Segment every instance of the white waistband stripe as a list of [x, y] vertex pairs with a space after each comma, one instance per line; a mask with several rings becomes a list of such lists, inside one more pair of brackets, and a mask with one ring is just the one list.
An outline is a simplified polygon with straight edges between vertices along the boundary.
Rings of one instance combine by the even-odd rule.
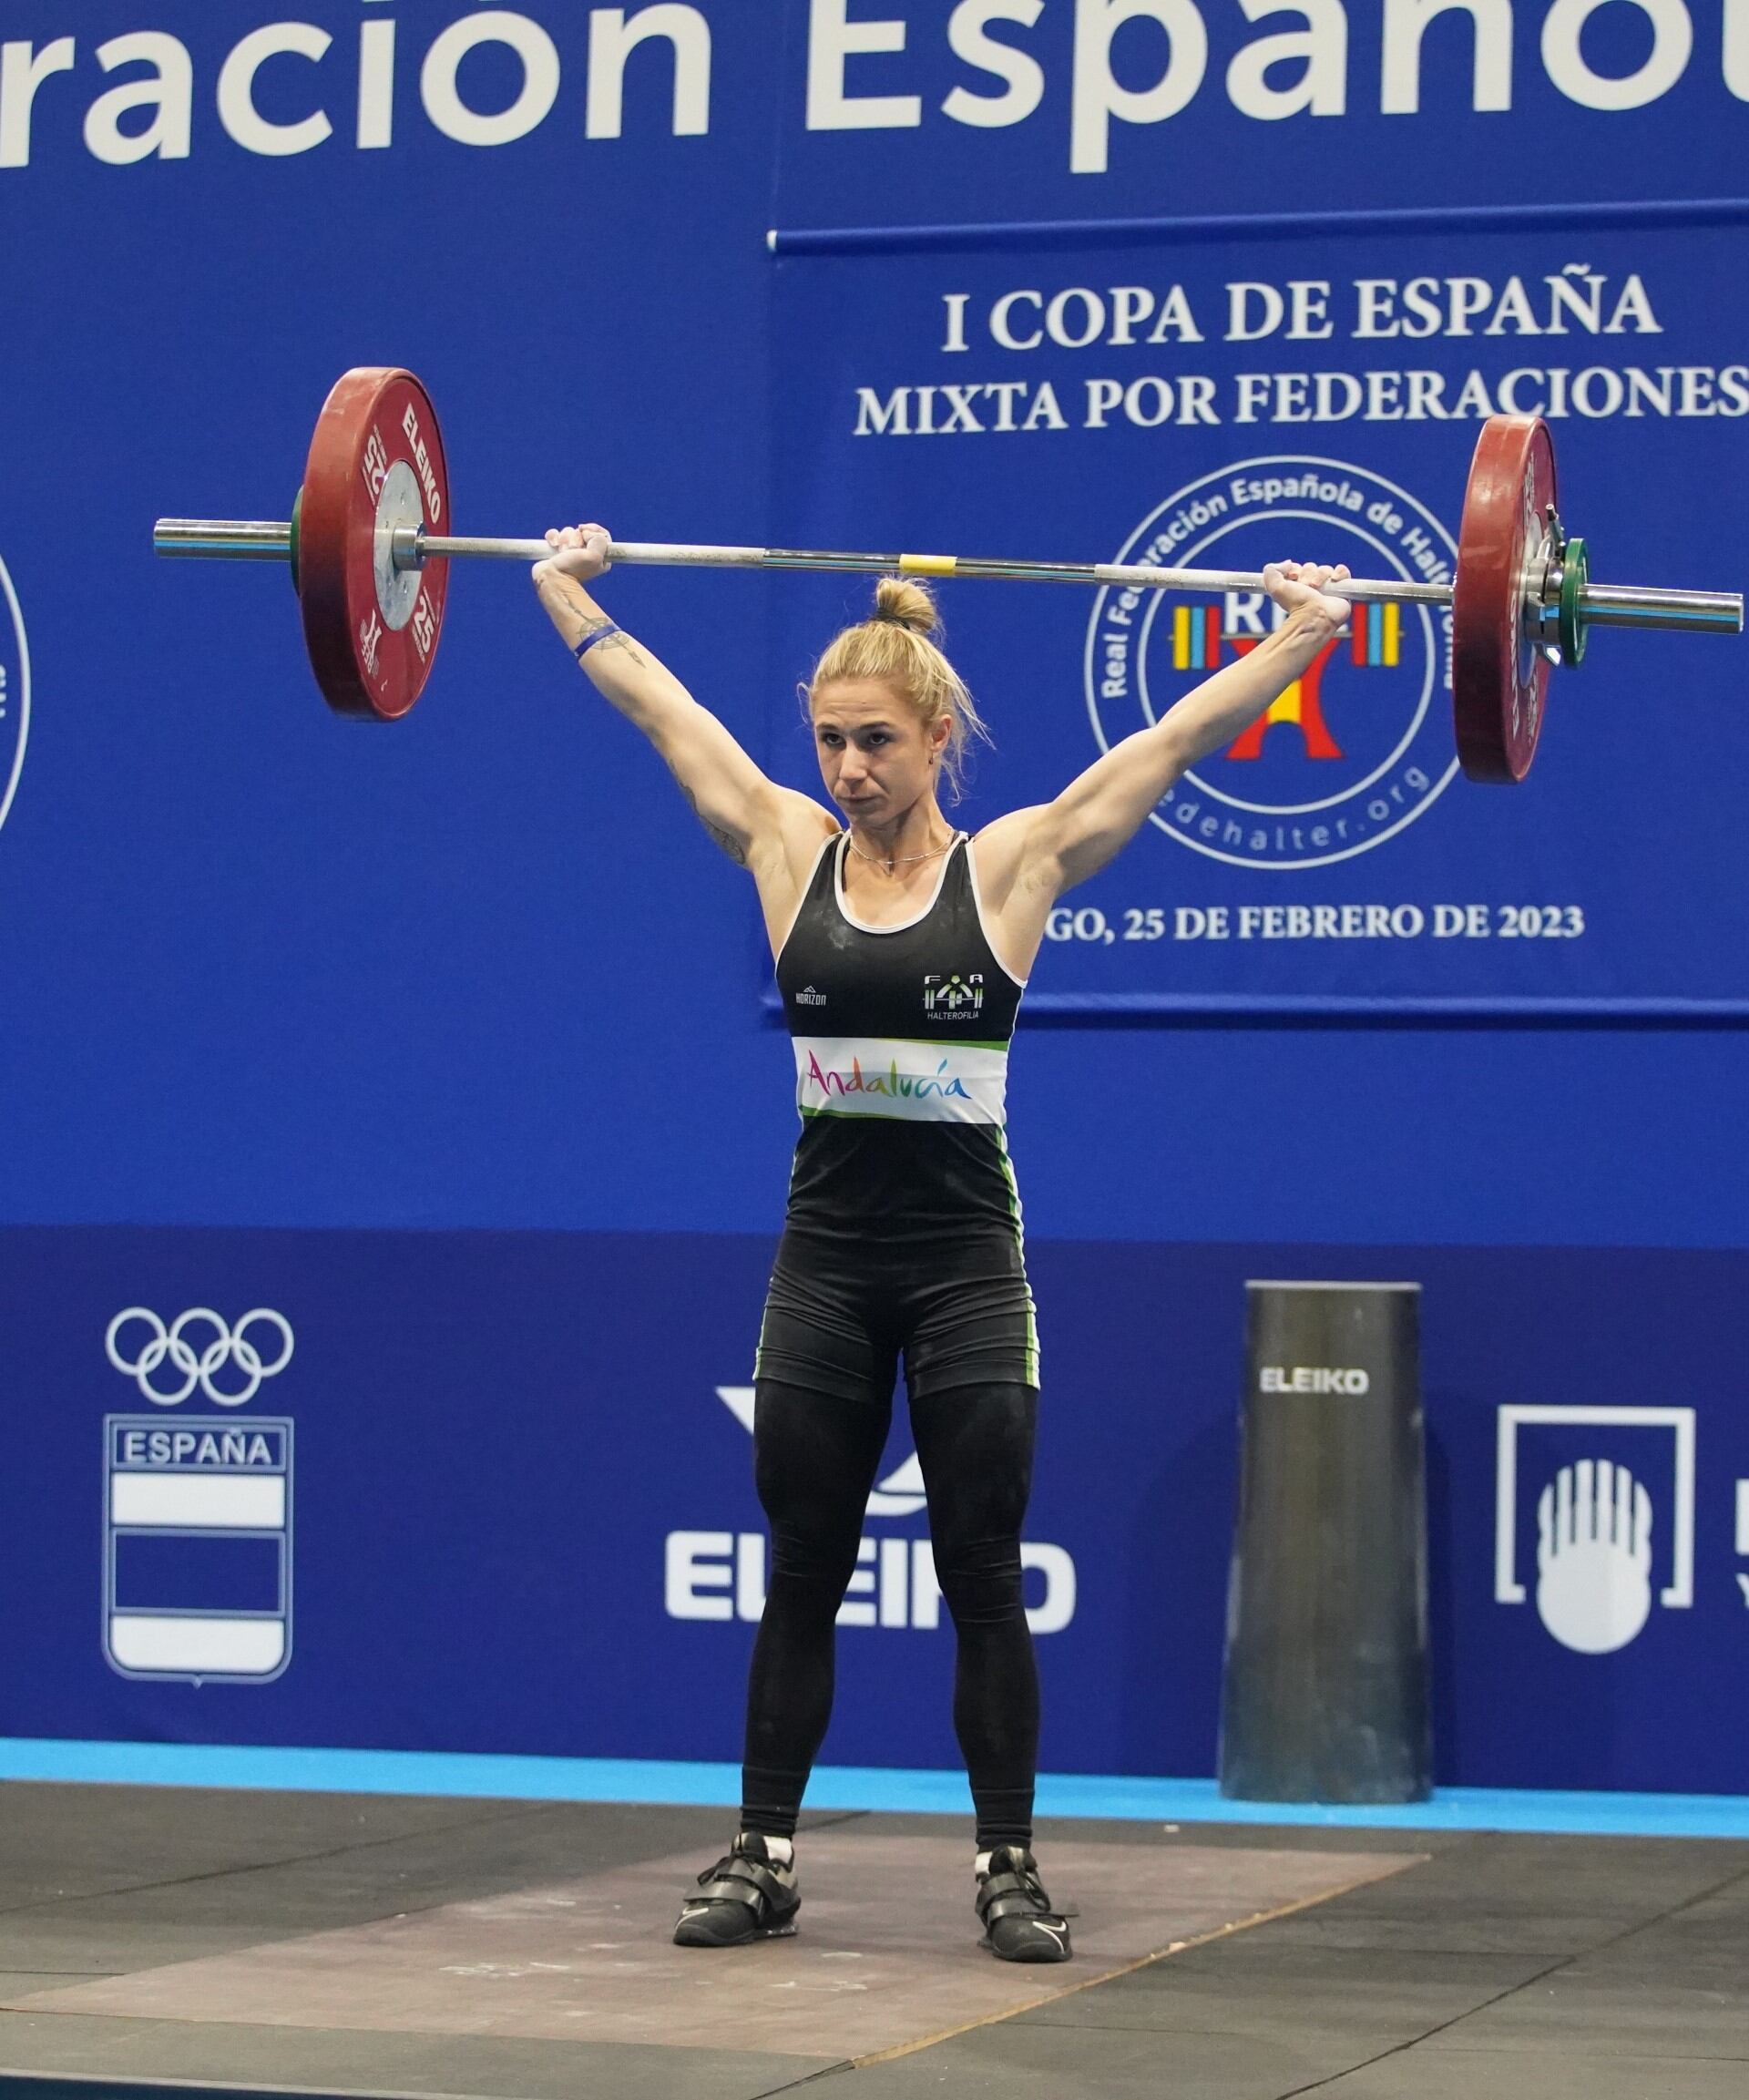
[[796, 1037], [797, 1106], [803, 1118], [823, 1113], [873, 1116], [910, 1121], [965, 1122], [1001, 1126], [1006, 1118], [1007, 1048], [890, 1039]]

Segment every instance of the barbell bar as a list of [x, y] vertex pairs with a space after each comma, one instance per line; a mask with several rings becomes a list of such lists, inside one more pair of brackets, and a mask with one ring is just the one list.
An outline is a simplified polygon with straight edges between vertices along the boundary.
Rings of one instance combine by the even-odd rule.
[[[449, 516], [447, 476], [436, 417], [423, 386], [404, 369], [365, 367], [343, 375], [320, 415], [298, 500], [288, 522], [161, 518], [154, 528], [154, 550], [164, 557], [289, 561], [302, 603], [312, 668], [327, 700], [341, 712], [392, 720], [410, 710], [429, 676], [446, 595], [446, 562], [458, 558], [537, 562], [551, 552], [544, 538], [461, 537], [440, 529]], [[1557, 507], [1552, 434], [1539, 417], [1492, 416], [1481, 427], [1467, 487], [1455, 582], [1351, 579], [1338, 586], [1344, 599], [1452, 609], [1454, 715], [1460, 762], [1473, 779], [1521, 781], [1539, 741], [1550, 667], [1580, 661], [1592, 626], [1738, 634], [1744, 625], [1741, 593], [1592, 584], [1585, 541], [1564, 531]], [[1064, 583], [1190, 593], [1263, 589], [1260, 573], [1201, 569], [649, 542], [612, 542], [607, 558], [618, 565], [804, 570]]]
[[[606, 558], [618, 566], [702, 567], [890, 574], [955, 579], [993, 579], [1144, 588], [1187, 593], [1263, 589], [1262, 573], [1112, 563], [1060, 563], [1000, 558], [774, 548], [698, 543], [612, 541]], [[1588, 584], [1579, 595], [1579, 610], [1587, 626], [1741, 632], [1745, 623], [1743, 594]], [[290, 522], [164, 519], [154, 525], [154, 552], [165, 557], [262, 560], [289, 558], [292, 536]], [[533, 563], [552, 555], [545, 538], [433, 535], [416, 528], [400, 528], [391, 537], [391, 558], [396, 570], [421, 569], [429, 559], [472, 558]], [[1447, 607], [1454, 601], [1453, 585], [1349, 579], [1335, 589], [1351, 602], [1391, 601]]]

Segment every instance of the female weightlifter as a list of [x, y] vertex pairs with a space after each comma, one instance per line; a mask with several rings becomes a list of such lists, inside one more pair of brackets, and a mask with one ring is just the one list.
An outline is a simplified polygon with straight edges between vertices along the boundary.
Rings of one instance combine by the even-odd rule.
[[939, 1583], [957, 1633], [954, 1717], [977, 1812], [975, 1903], [987, 1948], [1007, 1962], [1062, 1962], [1071, 1953], [1068, 1923], [1051, 1908], [1030, 1849], [1039, 1699], [1018, 1558], [1036, 1429], [1039, 1357], [1004, 1121], [1007, 1054], [1023, 990], [1056, 899], [1110, 861], [1188, 767], [1234, 740], [1313, 661], [1348, 617], [1340, 569], [1284, 561], [1263, 574], [1286, 619], [1273, 634], [1100, 758], [1050, 803], [1007, 814], [970, 838], [943, 814], [942, 784], [956, 799], [966, 743], [984, 731], [967, 689], [938, 648], [933, 600], [916, 583], [882, 579], [872, 618], [840, 633], [820, 660], [806, 692], [818, 763], [833, 810], [772, 782], [657, 658], [618, 628], [582, 588], [606, 570], [607, 531], [588, 525], [546, 535], [553, 554], [532, 571], [542, 604], [599, 692], [653, 743], [711, 837], [755, 879], [793, 1044], [802, 1127], [755, 1363], [754, 1470], [772, 1542], [768, 1596], [752, 1657], [740, 1828], [730, 1849], [687, 1896], [674, 1936], [680, 1945], [719, 1947], [793, 1932], [800, 1900], [793, 1847], [798, 1812], [834, 1699], [834, 1620], [853, 1571], [903, 1357]]

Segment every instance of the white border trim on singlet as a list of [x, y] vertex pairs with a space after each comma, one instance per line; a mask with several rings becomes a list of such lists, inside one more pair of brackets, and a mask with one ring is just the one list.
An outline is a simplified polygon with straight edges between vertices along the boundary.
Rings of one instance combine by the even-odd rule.
[[1017, 976], [1003, 961], [991, 933], [986, 915], [976, 858], [976, 837], [968, 837], [967, 847], [967, 865], [975, 907], [980, 928], [993, 960], [1016, 987], [1024, 992], [1029, 978]]
[[837, 838], [847, 835], [840, 831], [824, 835], [809, 866], [807, 876], [800, 887], [797, 903], [790, 923], [774, 954], [772, 966], [774, 977], [781, 964], [782, 958], [793, 934], [811, 890], [823, 855]]
[[944, 855], [936, 885], [926, 904], [911, 918], [888, 925], [872, 925], [863, 921], [850, 912], [845, 900], [843, 879], [845, 855], [852, 833], [847, 829], [840, 835], [841, 844], [834, 866], [834, 899], [843, 917], [853, 928], [873, 935], [885, 935], [907, 929], [917, 925], [933, 911], [941, 896], [955, 848], [963, 843], [969, 845], [968, 835], [956, 831], [953, 845]]

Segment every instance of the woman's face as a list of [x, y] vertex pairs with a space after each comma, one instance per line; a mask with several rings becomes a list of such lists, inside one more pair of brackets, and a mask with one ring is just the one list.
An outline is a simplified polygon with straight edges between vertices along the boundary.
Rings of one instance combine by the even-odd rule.
[[945, 716], [926, 729], [910, 701], [882, 680], [849, 679], [829, 681], [814, 695], [812, 711], [816, 751], [824, 787], [847, 818], [876, 824], [895, 820], [920, 799], [933, 794], [950, 726]]

